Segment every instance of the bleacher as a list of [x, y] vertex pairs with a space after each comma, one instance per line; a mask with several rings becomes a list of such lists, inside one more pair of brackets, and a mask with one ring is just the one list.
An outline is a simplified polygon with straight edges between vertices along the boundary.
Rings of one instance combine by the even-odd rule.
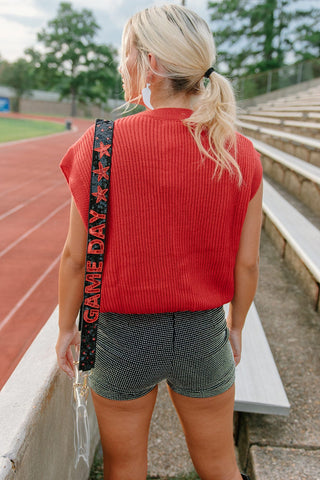
[[[238, 119], [238, 130], [251, 139], [256, 149], [260, 152], [264, 173], [263, 216], [263, 229], [280, 254], [292, 275], [292, 280], [305, 294], [304, 308], [313, 308], [317, 320], [320, 309], [320, 109], [320, 80], [318, 86], [296, 93], [249, 106], [239, 112]], [[277, 440], [276, 420], [261, 420], [262, 428], [258, 419], [246, 417], [239, 434], [240, 457], [251, 474], [257, 479], [269, 478], [266, 472], [270, 470], [272, 478], [320, 478], [313, 473], [320, 470], [314, 465], [319, 464], [317, 455], [304, 458], [307, 440], [301, 440], [301, 458], [296, 460], [292, 456], [291, 475], [296, 473], [297, 477], [287, 476], [285, 463], [288, 455], [288, 447], [296, 442], [299, 435], [290, 435], [288, 439], [281, 438]], [[314, 329], [315, 339], [318, 334], [317, 322], [308, 324], [305, 316], [304, 324], [298, 321], [299, 327], [293, 338], [283, 339], [283, 349], [287, 354], [290, 350], [286, 342], [295, 342], [296, 350], [296, 368], [307, 358], [317, 364], [316, 349], [299, 338], [307, 329]], [[284, 429], [304, 418], [309, 406], [317, 404], [314, 394], [309, 395], [307, 384], [296, 378], [295, 387], [300, 393], [299, 400], [292, 406], [292, 390], [290, 401], [291, 407], [294, 411]], [[278, 453], [273, 452], [271, 447], [250, 447], [261, 440], [264, 428], [268, 429], [268, 425], [273, 425], [273, 433], [266, 434], [269, 438], [265, 445], [274, 444]], [[274, 477], [271, 470], [264, 466], [268, 460], [268, 453], [273, 455], [271, 462], [279, 455]], [[298, 344], [310, 349], [310, 357], [300, 353]], [[274, 382], [268, 379], [280, 393], [279, 378], [275, 375]], [[279, 366], [282, 373], [289, 366], [282, 358]], [[313, 435], [313, 445], [319, 445], [319, 436]], [[287, 324], [282, 326], [286, 330], [293, 319], [289, 314]], [[273, 322], [273, 319], [264, 313], [264, 322]], [[285, 296], [281, 308], [286, 312], [287, 308]], [[262, 368], [261, 375], [266, 377], [268, 368]], [[299, 315], [298, 311], [291, 311], [291, 315]], [[279, 299], [275, 299], [275, 304], [279, 306]], [[313, 418], [314, 428], [318, 429], [316, 423]], [[278, 278], [274, 278], [275, 288]], [[279, 330], [280, 338], [283, 330]]]
[[[264, 227], [281, 251], [284, 259], [288, 262], [311, 299], [315, 309], [319, 311], [320, 257], [320, 238], [319, 223], [314, 221], [314, 215], [319, 215], [320, 211], [320, 115], [314, 112], [320, 111], [320, 85], [303, 92], [282, 98], [249, 108], [246, 113], [240, 113], [238, 123], [240, 130], [252, 140], [256, 149], [260, 152], [264, 171], [264, 199], [263, 203], [264, 219]], [[294, 196], [294, 206], [281, 193], [281, 189]], [[311, 213], [307, 217], [300, 212], [307, 212], [309, 208]]]
[[[320, 214], [320, 118], [316, 117], [312, 123], [310, 117], [320, 106], [320, 88], [313, 88], [306, 92], [253, 107], [238, 116], [238, 126], [241, 132], [251, 139], [255, 147], [260, 153], [264, 169], [263, 226], [280, 251], [284, 259], [290, 266], [309, 297], [315, 309], [319, 310], [320, 260], [320, 232], [317, 226], [300, 212], [297, 203], [301, 203], [315, 215]], [[236, 393], [236, 410], [251, 412], [285, 414], [289, 414], [289, 403], [276, 367], [272, 369], [268, 364], [273, 358], [270, 350], [260, 322], [258, 312], [250, 309], [243, 335], [244, 341], [244, 360], [237, 370]], [[282, 196], [276, 185], [295, 197], [295, 206]], [[243, 390], [241, 402], [238, 397]], [[303, 110], [297, 112], [293, 109]]]

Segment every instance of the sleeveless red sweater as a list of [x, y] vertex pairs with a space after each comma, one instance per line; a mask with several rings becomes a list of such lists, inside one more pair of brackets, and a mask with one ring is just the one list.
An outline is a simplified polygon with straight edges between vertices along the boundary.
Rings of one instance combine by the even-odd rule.
[[[194, 140], [181, 120], [190, 116], [191, 110], [165, 108], [144, 112], [115, 121], [107, 230], [106, 249], [101, 300], [101, 311], [120, 313], [147, 313], [206, 310], [220, 306], [232, 300], [234, 289], [233, 273], [242, 227], [249, 202], [258, 189], [262, 176], [262, 169], [258, 154], [249, 140], [238, 133], [237, 140], [237, 159], [243, 175], [243, 182], [240, 188], [226, 171], [220, 180], [213, 178], [214, 164], [210, 159], [202, 160]], [[87, 225], [94, 125], [68, 150], [61, 163], [61, 167], [83, 220]]]

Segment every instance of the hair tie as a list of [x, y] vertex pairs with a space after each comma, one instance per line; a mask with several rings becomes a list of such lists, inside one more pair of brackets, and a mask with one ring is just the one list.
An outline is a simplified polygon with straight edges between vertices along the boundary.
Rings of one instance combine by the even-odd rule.
[[211, 67], [205, 72], [204, 76], [205, 78], [209, 78], [212, 73], [216, 71], [215, 70], [213, 67]]

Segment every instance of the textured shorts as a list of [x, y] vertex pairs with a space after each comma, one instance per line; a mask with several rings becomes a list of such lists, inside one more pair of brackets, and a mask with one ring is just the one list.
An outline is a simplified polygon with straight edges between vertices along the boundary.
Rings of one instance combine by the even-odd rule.
[[96, 393], [106, 398], [117, 400], [135, 399], [147, 394], [162, 380], [166, 380], [173, 391], [186, 396], [200, 398], [218, 395], [229, 389], [234, 384], [235, 370], [234, 362], [223, 306], [215, 309], [195, 312], [183, 312], [152, 314], [126, 314], [100, 313], [97, 339], [96, 362], [89, 379], [89, 384]]

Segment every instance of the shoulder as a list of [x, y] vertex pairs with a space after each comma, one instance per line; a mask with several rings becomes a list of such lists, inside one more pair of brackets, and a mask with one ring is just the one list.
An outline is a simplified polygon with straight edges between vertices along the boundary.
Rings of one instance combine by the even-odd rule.
[[95, 124], [92, 124], [83, 134], [70, 148], [74, 149], [75, 150], [86, 148], [90, 145], [90, 148], [92, 148], [94, 134], [95, 128]]
[[236, 132], [237, 150], [238, 154], [251, 156], [256, 156], [257, 153], [255, 149], [251, 140], [245, 136], [238, 132]]
[[257, 190], [262, 180], [263, 173], [263, 169], [260, 158], [260, 153], [255, 149], [253, 144], [251, 140], [237, 132], [237, 161], [240, 167], [244, 180], [244, 184], [248, 186], [251, 189], [250, 198], [252, 198]]
[[70, 147], [62, 159], [60, 165], [60, 167], [67, 178], [71, 177], [77, 177], [82, 176], [87, 173], [88, 168], [91, 168], [91, 163], [94, 133], [95, 129], [95, 125], [94, 124], [89, 127], [79, 139], [72, 145]]
[[244, 168], [253, 168], [253, 169], [261, 167], [260, 154], [255, 148], [251, 140], [243, 135], [237, 132], [236, 135], [236, 152], [237, 160], [240, 166]]

